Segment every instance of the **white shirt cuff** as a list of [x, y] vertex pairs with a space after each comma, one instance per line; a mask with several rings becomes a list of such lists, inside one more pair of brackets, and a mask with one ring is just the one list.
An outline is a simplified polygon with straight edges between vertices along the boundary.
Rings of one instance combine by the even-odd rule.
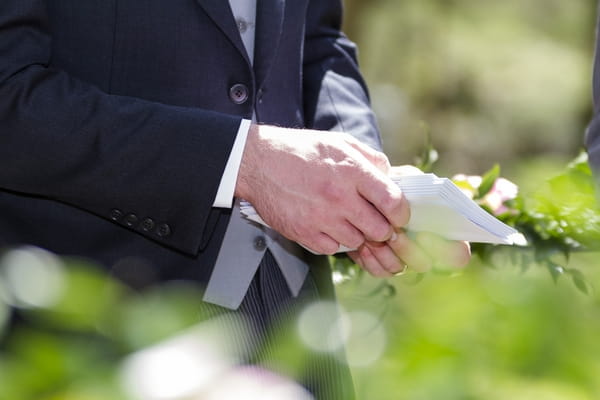
[[233, 200], [237, 178], [242, 158], [243, 152], [252, 120], [242, 119], [230, 154], [212, 207], [227, 208], [231, 208], [233, 204]]

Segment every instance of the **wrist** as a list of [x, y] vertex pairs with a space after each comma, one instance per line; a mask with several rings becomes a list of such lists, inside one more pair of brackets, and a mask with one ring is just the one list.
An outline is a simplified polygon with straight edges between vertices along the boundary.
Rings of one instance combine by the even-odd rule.
[[245, 199], [251, 202], [252, 200], [252, 183], [255, 179], [254, 177], [258, 171], [259, 147], [260, 138], [259, 125], [253, 123], [250, 127], [242, 156], [234, 193], [235, 197]]

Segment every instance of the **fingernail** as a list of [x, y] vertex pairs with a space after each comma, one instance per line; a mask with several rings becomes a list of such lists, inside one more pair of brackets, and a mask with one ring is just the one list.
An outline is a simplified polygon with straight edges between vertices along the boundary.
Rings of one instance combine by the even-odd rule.
[[395, 241], [398, 239], [398, 234], [394, 231], [392, 234], [392, 235], [390, 239], [390, 241], [394, 242]]

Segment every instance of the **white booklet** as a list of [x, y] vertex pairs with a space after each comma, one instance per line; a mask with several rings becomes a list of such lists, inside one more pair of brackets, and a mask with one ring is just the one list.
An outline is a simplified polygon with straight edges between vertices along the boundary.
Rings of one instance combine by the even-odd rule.
[[[451, 240], [462, 240], [472, 242], [514, 245], [526, 245], [527, 241], [523, 235], [513, 228], [500, 221], [482, 208], [458, 188], [450, 179], [437, 177], [434, 173], [396, 177], [394, 181], [401, 189], [409, 202], [411, 211], [410, 221], [405, 228], [410, 231], [425, 231], [434, 233]], [[240, 208], [241, 213], [250, 220], [268, 226], [262, 219], [250, 203], [242, 201]]]

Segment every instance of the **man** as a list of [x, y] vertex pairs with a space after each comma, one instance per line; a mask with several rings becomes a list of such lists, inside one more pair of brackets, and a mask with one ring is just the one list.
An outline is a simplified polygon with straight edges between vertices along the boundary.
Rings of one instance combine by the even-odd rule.
[[[389, 276], [428, 261], [402, 230], [409, 217], [408, 203], [389, 178], [389, 163], [379, 149], [380, 142], [364, 84], [356, 64], [353, 45], [340, 33], [341, 7], [339, 0], [259, 0], [248, 5], [220, 0], [179, 0], [173, 3], [156, 0], [3, 0], [0, 5], [0, 244], [5, 247], [28, 243], [59, 253], [92, 258], [134, 287], [172, 279], [189, 279], [208, 286], [205, 300], [220, 310], [233, 309], [252, 320], [261, 338], [275, 319], [292, 316], [298, 303], [333, 297], [326, 259], [301, 249], [293, 241], [316, 253], [333, 254], [341, 245], [354, 250], [348, 254], [373, 275]], [[348, 371], [333, 360], [321, 360], [309, 368], [303, 383], [319, 398], [352, 398], [350, 386], [319, 382], [318, 375], [343, 383]], [[233, 207], [234, 198], [249, 200], [273, 231], [249, 225]], [[469, 258], [466, 244], [451, 243], [460, 264]]]
[[586, 131], [584, 140], [589, 159], [589, 164], [597, 179], [600, 175], [600, 50], [600, 43], [598, 35], [598, 29], [600, 29], [600, 12], [597, 17], [596, 32], [596, 45], [594, 57], [593, 72], [593, 83], [592, 87], [593, 91], [593, 108], [594, 116]]

